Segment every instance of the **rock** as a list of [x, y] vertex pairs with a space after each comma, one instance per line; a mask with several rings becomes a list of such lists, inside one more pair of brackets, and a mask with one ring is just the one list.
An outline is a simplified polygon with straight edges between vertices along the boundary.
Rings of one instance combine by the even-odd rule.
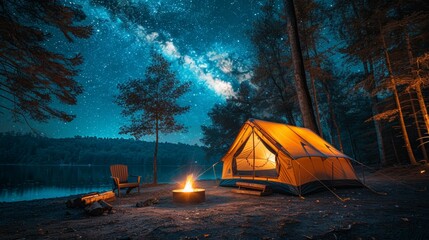
[[151, 205], [159, 203], [159, 200], [156, 198], [149, 198], [151, 199], [147, 199], [147, 200], [136, 203], [136, 207], [141, 208], [139, 207], [144, 207], [151, 206]]

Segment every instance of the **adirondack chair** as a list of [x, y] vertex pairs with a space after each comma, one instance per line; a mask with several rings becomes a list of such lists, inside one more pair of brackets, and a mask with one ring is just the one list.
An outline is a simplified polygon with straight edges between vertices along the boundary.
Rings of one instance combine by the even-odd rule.
[[[138, 189], [139, 194], [140, 192], [140, 182], [141, 176], [128, 175], [128, 166], [126, 165], [118, 164], [116, 165], [112, 165], [110, 166], [111, 178], [112, 178], [114, 183], [114, 187], [113, 190], [117, 189], [118, 191], [118, 197], [120, 197], [120, 192], [121, 188], [128, 188], [126, 192], [128, 194], [132, 189], [137, 187]], [[137, 181], [129, 181], [132, 179], [128, 177], [133, 177]]]

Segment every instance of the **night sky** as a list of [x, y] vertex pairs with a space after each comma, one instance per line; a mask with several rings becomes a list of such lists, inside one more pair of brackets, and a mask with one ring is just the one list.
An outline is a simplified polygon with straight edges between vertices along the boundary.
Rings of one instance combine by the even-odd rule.
[[[56, 138], [80, 136], [90, 136], [114, 138], [119, 137], [129, 138], [130, 136], [118, 135], [119, 129], [127, 120], [120, 115], [121, 109], [112, 102], [117, 92], [117, 84], [136, 78], [143, 78], [145, 70], [149, 62], [149, 52], [152, 48], [162, 53], [170, 61], [180, 80], [192, 82], [191, 92], [184, 96], [180, 102], [191, 106], [190, 112], [177, 118], [188, 127], [188, 132], [171, 134], [161, 137], [160, 142], [180, 142], [190, 144], [200, 144], [199, 140], [202, 136], [200, 126], [210, 124], [207, 114], [214, 104], [224, 102], [225, 98], [232, 95], [239, 83], [250, 78], [252, 62], [255, 58], [248, 32], [257, 18], [263, 1], [247, 0], [164, 0], [160, 1], [142, 0], [151, 14], [142, 16], [145, 20], [138, 23], [122, 14], [120, 8], [117, 14], [113, 14], [103, 7], [93, 5], [88, 1], [72, 1], [81, 6], [87, 15], [87, 19], [84, 24], [91, 24], [94, 28], [94, 32], [90, 39], [79, 39], [69, 44], [61, 34], [56, 34], [46, 43], [47, 47], [70, 56], [80, 52], [84, 57], [84, 63], [79, 67], [80, 73], [76, 80], [84, 86], [85, 92], [78, 97], [78, 104], [74, 106], [62, 105], [58, 107], [78, 116], [70, 124], [55, 120], [45, 123], [31, 122], [31, 126], [46, 136]], [[0, 131], [30, 132], [30, 128], [25, 123], [14, 123], [9, 117], [1, 118]], [[153, 141], [150, 135], [142, 140]]]

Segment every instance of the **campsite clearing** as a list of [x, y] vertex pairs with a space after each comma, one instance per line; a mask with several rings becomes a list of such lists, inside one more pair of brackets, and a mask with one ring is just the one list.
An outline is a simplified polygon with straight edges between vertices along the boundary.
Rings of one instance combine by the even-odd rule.
[[[142, 188], [140, 194], [133, 192], [112, 202], [114, 213], [98, 217], [88, 217], [82, 209], [67, 209], [65, 202], [73, 197], [10, 203], [0, 203], [0, 235], [2, 239], [158, 239], [429, 239], [427, 225], [429, 221], [428, 190], [423, 191], [429, 184], [429, 167], [427, 166], [390, 168], [376, 173], [367, 173], [366, 182], [376, 190], [388, 192], [387, 196], [378, 195], [364, 188], [347, 188], [334, 190], [340, 196], [351, 200], [342, 203], [328, 191], [313, 193], [302, 199], [296, 196], [275, 193], [269, 196], [260, 197], [232, 193], [231, 188], [217, 186], [214, 181], [199, 181], [195, 185], [206, 189], [206, 202], [194, 205], [173, 204], [171, 190], [179, 187], [173, 184]], [[155, 197], [159, 199], [159, 203], [146, 207], [137, 208], [136, 203]], [[387, 180], [382, 173], [388, 174], [403, 182]]]

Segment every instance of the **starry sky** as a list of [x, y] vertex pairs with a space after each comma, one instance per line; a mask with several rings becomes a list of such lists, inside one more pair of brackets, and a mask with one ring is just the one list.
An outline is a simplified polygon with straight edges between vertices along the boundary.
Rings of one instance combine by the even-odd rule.
[[[94, 1], [78, 0], [67, 3], [81, 6], [87, 17], [84, 24], [92, 24], [94, 32], [90, 39], [81, 39], [69, 44], [61, 34], [54, 34], [52, 38], [45, 43], [47, 47], [68, 55], [82, 53], [85, 62], [79, 67], [80, 73], [76, 79], [84, 86], [85, 92], [78, 97], [78, 102], [76, 106], [61, 105], [60, 108], [78, 116], [72, 122], [66, 123], [56, 120], [45, 123], [30, 122], [31, 126], [46, 136], [56, 138], [80, 136], [91, 136], [113, 138], [120, 137], [129, 138], [129, 136], [118, 134], [120, 126], [128, 121], [120, 115], [121, 109], [112, 102], [117, 93], [117, 84], [136, 78], [143, 78], [145, 70], [150, 62], [149, 55], [150, 49], [154, 49], [162, 53], [172, 64], [172, 70], [177, 73], [178, 79], [192, 82], [191, 91], [180, 99], [180, 103], [191, 107], [190, 112], [176, 118], [188, 127], [188, 133], [174, 133], [160, 137], [161, 142], [178, 142], [190, 144], [199, 144], [202, 137], [201, 125], [211, 124], [207, 114], [214, 104], [224, 102], [226, 98], [233, 95], [239, 83], [247, 80], [252, 76], [251, 68], [255, 56], [249, 38], [249, 31], [260, 13], [260, 8], [264, 1], [244, 0], [122, 0], [113, 8]], [[26, 124], [13, 122], [2, 117], [0, 131], [29, 132], [29, 128]], [[130, 6], [138, 6], [145, 10], [129, 13]], [[154, 136], [147, 136], [143, 140], [152, 141]]]

